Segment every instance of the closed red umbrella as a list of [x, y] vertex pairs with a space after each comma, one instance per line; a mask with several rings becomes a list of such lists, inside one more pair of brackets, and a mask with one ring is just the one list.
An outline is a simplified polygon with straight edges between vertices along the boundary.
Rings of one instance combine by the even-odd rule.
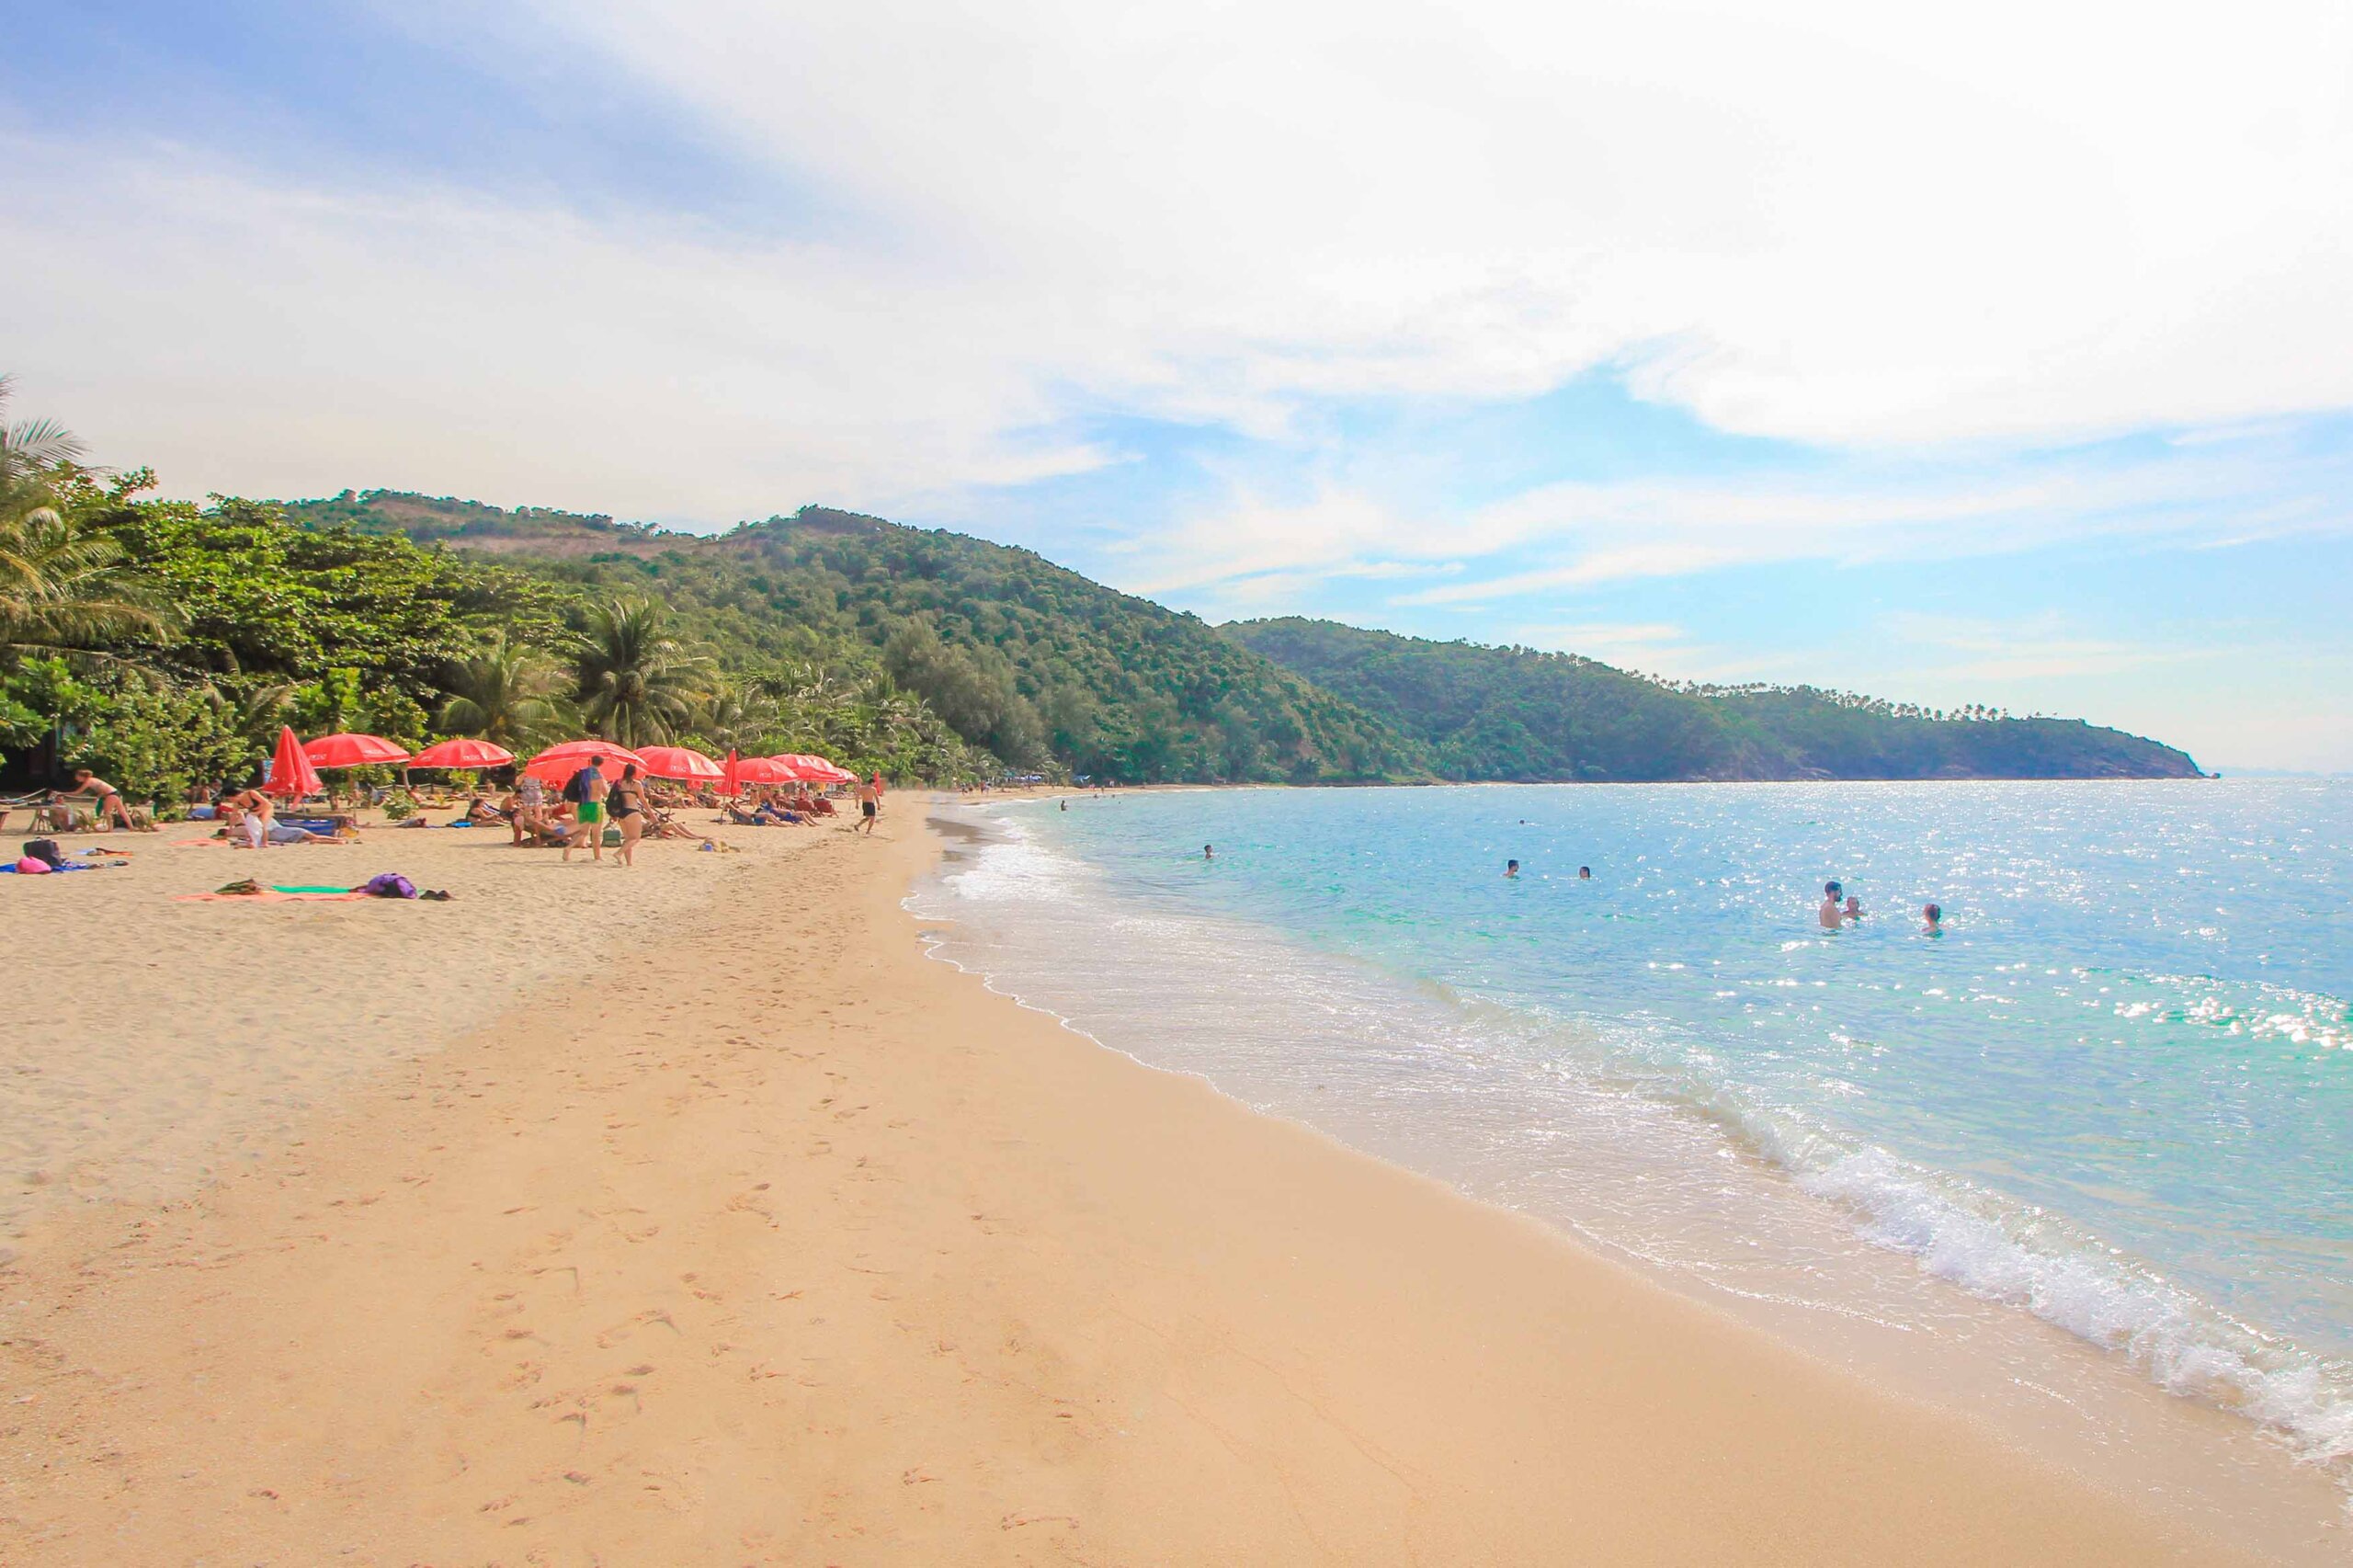
[[609, 771], [617, 774], [621, 764], [635, 762], [643, 772], [643, 760], [636, 751], [608, 741], [583, 740], [562, 743], [542, 751], [527, 764], [524, 772], [545, 782], [562, 783], [588, 763], [591, 756], [602, 756]]
[[638, 754], [643, 772], [650, 777], [693, 781], [708, 781], [724, 778], [724, 770], [717, 761], [698, 751], [681, 746], [658, 745], [641, 748]]
[[316, 738], [303, 744], [302, 751], [315, 768], [339, 768], [376, 765], [394, 765], [409, 762], [412, 753], [395, 743], [375, 735], [353, 733], [339, 733]]
[[409, 766], [414, 768], [490, 768], [508, 766], [515, 761], [514, 754], [502, 746], [479, 739], [460, 737], [445, 741], [426, 748], [410, 760]]
[[742, 783], [740, 769], [742, 760], [737, 750], [731, 748], [722, 768], [722, 790], [724, 795], [733, 797], [741, 794]]
[[301, 748], [290, 727], [283, 727], [272, 759], [269, 778], [262, 787], [264, 792], [293, 799], [324, 791], [324, 784], [315, 767]]

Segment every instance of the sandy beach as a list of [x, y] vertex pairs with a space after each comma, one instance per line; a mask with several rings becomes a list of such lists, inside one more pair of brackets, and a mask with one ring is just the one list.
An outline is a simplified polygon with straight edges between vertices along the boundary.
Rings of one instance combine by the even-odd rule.
[[0, 1562], [35, 1563], [2222, 1562], [2234, 1549], [2005, 1448], [1985, 1431], [1881, 1393], [1580, 1250], [1555, 1234], [1104, 1050], [923, 956], [903, 894], [939, 846], [913, 798], [893, 798], [883, 834], [733, 830], [739, 855], [650, 845], [634, 872], [504, 848], [504, 835], [372, 831], [362, 847], [272, 852], [267, 874], [311, 882], [398, 869], [453, 903], [235, 906], [176, 899], [253, 871], [251, 855], [128, 837], [132, 869], [0, 888], [32, 989], [0, 1038], [7, 1266], [0, 1275]]

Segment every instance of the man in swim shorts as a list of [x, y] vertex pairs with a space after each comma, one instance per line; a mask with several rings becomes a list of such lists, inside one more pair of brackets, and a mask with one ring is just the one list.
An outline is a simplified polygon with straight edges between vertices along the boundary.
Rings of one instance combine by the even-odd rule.
[[[591, 756], [587, 766], [574, 776], [566, 790], [576, 801], [578, 831], [585, 833], [595, 861], [601, 862], [605, 802], [609, 788], [601, 772], [602, 756]], [[567, 835], [563, 850], [563, 858], [568, 862], [572, 846], [572, 837]]]
[[858, 787], [857, 795], [862, 820], [859, 826], [870, 835], [876, 824], [879, 807], [879, 791], [873, 781], [861, 781]]

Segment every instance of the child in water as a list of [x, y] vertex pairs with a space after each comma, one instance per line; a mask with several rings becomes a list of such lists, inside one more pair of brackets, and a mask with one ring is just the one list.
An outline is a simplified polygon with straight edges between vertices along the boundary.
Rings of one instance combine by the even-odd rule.
[[1925, 906], [1922, 914], [1923, 921], [1923, 936], [1937, 937], [1943, 936], [1940, 905], [1931, 903]]

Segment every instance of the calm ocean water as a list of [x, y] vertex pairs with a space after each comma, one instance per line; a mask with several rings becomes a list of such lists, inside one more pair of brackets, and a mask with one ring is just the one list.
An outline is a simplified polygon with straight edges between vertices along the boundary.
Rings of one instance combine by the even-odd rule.
[[[2106, 1349], [2167, 1390], [2249, 1416], [2308, 1459], [2343, 1466], [2353, 1443], [2353, 784], [2202, 783], [1534, 787], [1427, 790], [1191, 792], [976, 807], [953, 813], [986, 834], [915, 895], [918, 914], [954, 920], [938, 950], [1117, 1048], [1555, 1222], [1708, 1290], [1967, 1337], [1960, 1294], [2023, 1310]], [[1864, 902], [1860, 925], [1825, 933], [1814, 910], [1830, 877]], [[1917, 911], [1931, 899], [1945, 910], [1946, 935], [1924, 937]]]

